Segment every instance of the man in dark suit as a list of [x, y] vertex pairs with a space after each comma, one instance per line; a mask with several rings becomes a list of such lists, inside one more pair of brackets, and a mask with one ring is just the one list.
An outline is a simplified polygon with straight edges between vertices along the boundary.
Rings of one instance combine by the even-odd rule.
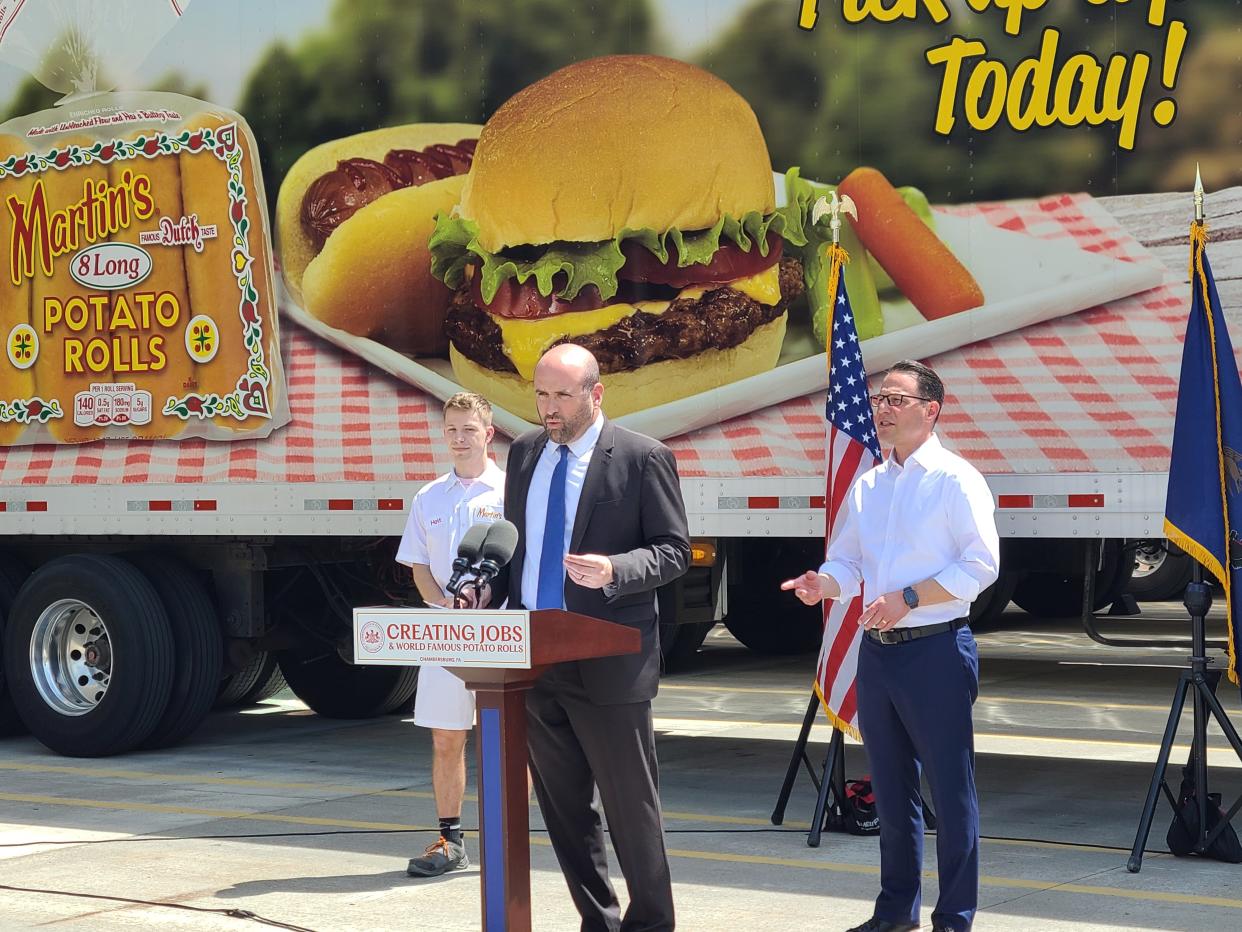
[[[555, 852], [582, 920], [582, 932], [673, 930], [674, 914], [669, 867], [664, 842], [651, 707], [660, 672], [656, 588], [683, 575], [689, 563], [688, 527], [674, 457], [664, 444], [612, 424], [602, 414], [603, 387], [595, 358], [583, 347], [565, 343], [546, 352], [533, 375], [542, 428], [518, 437], [509, 450], [505, 514], [520, 530], [520, 542], [508, 569], [509, 606], [559, 608], [639, 628], [643, 647], [638, 654], [561, 664], [551, 668], [528, 694], [529, 745], [534, 786]], [[623, 918], [608, 873], [597, 789], [631, 900]]]

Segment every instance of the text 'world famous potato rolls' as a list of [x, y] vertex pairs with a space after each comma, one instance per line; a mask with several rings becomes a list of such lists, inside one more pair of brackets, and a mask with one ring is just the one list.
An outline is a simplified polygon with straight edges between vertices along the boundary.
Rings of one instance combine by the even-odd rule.
[[305, 153], [292, 167], [281, 185], [277, 206], [277, 228], [282, 274], [291, 295], [306, 311], [331, 326], [414, 355], [444, 355], [448, 348], [443, 324], [452, 293], [432, 275], [428, 245], [438, 213], [448, 213], [458, 202], [481, 127], [471, 124], [411, 124], [363, 133], [328, 142]]
[[226, 397], [230, 402], [213, 419], [218, 426], [245, 431], [252, 416], [270, 417], [273, 392], [283, 392], [283, 384], [267, 361], [279, 354], [272, 277], [272, 259], [263, 208], [263, 192], [258, 180], [256, 146], [237, 115], [207, 111], [186, 122], [184, 129], [195, 143], [182, 150], [180, 160], [182, 192], [187, 213], [195, 216], [200, 226], [215, 226], [218, 235], [204, 242], [201, 255], [186, 258], [191, 312], [201, 331], [191, 328], [189, 343], [214, 334], [218, 342], [215, 353], [201, 352], [192, 366], [193, 379], [200, 395]]
[[[38, 336], [32, 325], [31, 310], [31, 281], [27, 278], [17, 285], [0, 281], [0, 334], [4, 335], [6, 351], [0, 358], [0, 445], [9, 445], [18, 440], [26, 429], [30, 405], [35, 404], [36, 417], [43, 403], [34, 401], [34, 378], [33, 365]], [[34, 183], [30, 176], [0, 180], [0, 204], [13, 197], [22, 202], [29, 202]], [[19, 137], [0, 135], [0, 161], [21, 157], [25, 152], [25, 144]], [[12, 240], [13, 220], [8, 211], [0, 208], [0, 241], [7, 243]]]
[[928, 321], [983, 305], [985, 297], [974, 277], [905, 201], [902, 196], [876, 168], [862, 167], [851, 172], [840, 184], [839, 191], [854, 201], [859, 214], [855, 227], [859, 238], [901, 291]]

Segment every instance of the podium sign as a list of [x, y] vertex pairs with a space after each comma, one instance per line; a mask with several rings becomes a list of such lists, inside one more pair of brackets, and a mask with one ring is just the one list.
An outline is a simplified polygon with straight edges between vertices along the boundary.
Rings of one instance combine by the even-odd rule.
[[547, 668], [557, 663], [640, 652], [641, 636], [637, 629], [558, 609], [488, 611], [367, 607], [354, 609], [354, 663], [402, 665], [436, 664], [445, 666], [476, 693], [479, 803], [482, 928], [486, 932], [527, 932], [531, 929], [529, 823], [527, 788], [527, 740], [526, 693]]
[[439, 609], [414, 609], [391, 607], [361, 607], [353, 610], [353, 662], [362, 665], [414, 665], [433, 664], [448, 667], [477, 668], [529, 669], [531, 665], [529, 612], [517, 610], [475, 611]]

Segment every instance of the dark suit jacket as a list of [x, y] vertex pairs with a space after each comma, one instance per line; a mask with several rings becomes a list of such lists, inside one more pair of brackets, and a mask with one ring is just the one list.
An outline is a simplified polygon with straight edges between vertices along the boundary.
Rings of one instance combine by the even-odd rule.
[[[685, 574], [690, 554], [687, 521], [673, 453], [662, 443], [605, 421], [585, 477], [574, 522], [569, 552], [607, 555], [613, 563], [614, 579], [604, 590], [583, 588], [566, 579], [565, 598], [567, 610], [637, 628], [643, 633], [640, 654], [580, 661], [581, 678], [592, 700], [602, 705], [647, 701], [657, 693], [660, 665], [659, 630], [654, 589]], [[523, 434], [511, 444], [507, 464], [505, 515], [519, 529], [519, 545], [508, 568], [509, 607], [529, 607], [536, 595], [520, 591], [527, 546], [525, 522], [529, 485], [538, 459], [549, 437], [542, 429]]]

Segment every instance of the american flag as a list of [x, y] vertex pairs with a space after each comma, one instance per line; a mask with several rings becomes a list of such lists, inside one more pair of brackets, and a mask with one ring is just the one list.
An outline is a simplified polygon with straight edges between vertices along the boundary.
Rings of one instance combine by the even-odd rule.
[[[867, 381], [855, 323], [838, 257], [832, 259], [838, 266], [828, 280], [837, 280], [828, 348], [829, 380], [825, 417], [828, 423], [825, 510], [825, 546], [826, 550], [840, 524], [838, 517], [853, 482], [879, 462], [881, 455], [868, 396]], [[815, 688], [834, 726], [859, 740], [855, 681], [858, 647], [862, 632], [857, 623], [864, 606], [864, 592], [845, 605], [835, 600], [824, 602], [825, 620], [823, 638], [818, 662]]]

